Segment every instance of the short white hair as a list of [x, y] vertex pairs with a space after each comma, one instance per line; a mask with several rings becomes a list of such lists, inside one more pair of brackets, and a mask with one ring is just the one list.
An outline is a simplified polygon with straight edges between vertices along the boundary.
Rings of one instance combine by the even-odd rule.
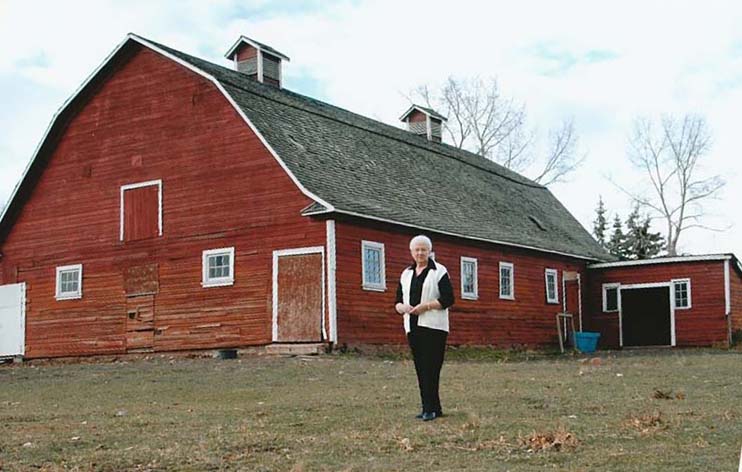
[[414, 237], [413, 237], [410, 242], [410, 249], [411, 249], [418, 243], [422, 243], [426, 245], [428, 249], [432, 251], [432, 243], [431, 239], [424, 235], [418, 235]]

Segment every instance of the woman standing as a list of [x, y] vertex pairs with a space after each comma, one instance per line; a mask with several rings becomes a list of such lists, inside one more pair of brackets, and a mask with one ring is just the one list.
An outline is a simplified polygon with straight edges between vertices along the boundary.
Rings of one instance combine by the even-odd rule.
[[404, 327], [413, 356], [422, 403], [422, 413], [416, 416], [427, 422], [443, 415], [439, 397], [439, 379], [444, 357], [447, 336], [449, 331], [448, 308], [454, 304], [453, 291], [449, 276], [445, 267], [431, 259], [432, 243], [428, 237], [419, 234], [410, 240], [410, 251], [415, 262], [402, 272], [398, 286], [395, 309], [399, 314], [404, 316]]

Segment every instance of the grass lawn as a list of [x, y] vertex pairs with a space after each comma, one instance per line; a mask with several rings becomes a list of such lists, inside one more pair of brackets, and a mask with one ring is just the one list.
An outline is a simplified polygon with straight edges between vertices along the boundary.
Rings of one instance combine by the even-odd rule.
[[77, 363], [39, 362], [0, 366], [0, 470], [354, 470], [622, 470], [737, 470], [742, 440], [742, 352], [715, 350], [679, 350], [600, 352], [592, 362], [583, 357], [450, 349], [442, 374], [441, 396], [446, 416], [426, 424], [414, 418], [420, 407], [413, 365], [406, 357], [335, 355], [303, 358], [243, 356], [236, 360], [159, 355], [133, 360]]

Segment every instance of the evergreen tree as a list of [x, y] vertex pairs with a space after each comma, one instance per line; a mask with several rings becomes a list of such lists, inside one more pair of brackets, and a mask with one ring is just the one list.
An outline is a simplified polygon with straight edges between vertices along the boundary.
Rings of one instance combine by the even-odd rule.
[[623, 232], [621, 221], [618, 214], [615, 214], [613, 226], [613, 231], [607, 245], [607, 248], [610, 253], [622, 260], [627, 259], [625, 252], [626, 238]]
[[660, 233], [654, 233], [650, 232], [650, 220], [648, 216], [640, 220], [639, 206], [636, 205], [626, 221], [627, 233], [625, 236], [623, 251], [624, 256], [629, 259], [647, 259], [658, 255], [665, 247], [664, 239]]
[[606, 210], [604, 204], [602, 200], [602, 196], [599, 196], [599, 203], [596, 209], [596, 217], [593, 223], [593, 234], [602, 248], [607, 248], [606, 236], [607, 226], [607, 221], [605, 217]]

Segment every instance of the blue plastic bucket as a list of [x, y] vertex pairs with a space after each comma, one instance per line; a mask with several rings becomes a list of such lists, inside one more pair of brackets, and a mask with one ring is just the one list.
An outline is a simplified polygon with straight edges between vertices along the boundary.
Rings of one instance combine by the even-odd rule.
[[600, 333], [594, 332], [575, 332], [575, 343], [576, 347], [580, 352], [585, 353], [591, 353], [595, 351], [597, 347], [598, 340], [600, 336]]

